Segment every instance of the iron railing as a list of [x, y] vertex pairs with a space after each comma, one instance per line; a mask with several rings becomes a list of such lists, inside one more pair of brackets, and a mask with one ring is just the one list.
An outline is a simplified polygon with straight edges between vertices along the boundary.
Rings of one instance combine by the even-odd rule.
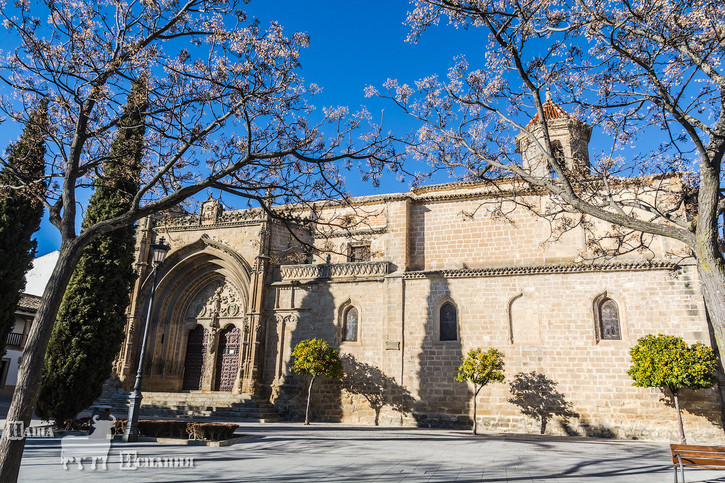
[[16, 346], [20, 347], [22, 343], [23, 335], [22, 333], [16, 333], [12, 332], [8, 334], [6, 345], [11, 346]]

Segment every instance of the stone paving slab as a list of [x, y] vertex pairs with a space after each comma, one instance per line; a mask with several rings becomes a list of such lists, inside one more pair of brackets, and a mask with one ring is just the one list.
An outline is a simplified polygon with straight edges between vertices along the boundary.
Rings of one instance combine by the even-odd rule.
[[[85, 461], [81, 472], [72, 462], [65, 471], [60, 463], [61, 439], [28, 439], [19, 481], [154, 481], [203, 482], [230, 481], [253, 482], [346, 482], [351, 481], [400, 482], [615, 482], [656, 483], [673, 480], [668, 444], [663, 443], [503, 434], [488, 434], [473, 436], [463, 431], [405, 428], [378, 428], [331, 424], [266, 424], [242, 423], [238, 433], [252, 436], [233, 445], [221, 448], [144, 443], [126, 444], [114, 441], [111, 447], [107, 469], [93, 469]], [[126, 452], [125, 467], [130, 468], [128, 452], [135, 452], [140, 462], [147, 462], [142, 458], [154, 458], [163, 464], [165, 458], [194, 458], [194, 468], [141, 467], [134, 470], [122, 468], [122, 452]], [[725, 482], [725, 471], [687, 470], [687, 482]]]

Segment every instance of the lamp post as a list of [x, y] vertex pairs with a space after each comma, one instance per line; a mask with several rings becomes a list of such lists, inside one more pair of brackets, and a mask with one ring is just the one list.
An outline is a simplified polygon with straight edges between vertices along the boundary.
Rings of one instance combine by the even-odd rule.
[[153, 279], [143, 333], [137, 372], [133, 391], [130, 397], [130, 402], [127, 423], [122, 439], [125, 442], [134, 442], [138, 441], [138, 419], [142, 397], [141, 388], [143, 365], [149, 326], [157, 280], [158, 268], [163, 262], [170, 247], [169, 245], [165, 244], [165, 240], [162, 236], [157, 243], [151, 245], [153, 261]]

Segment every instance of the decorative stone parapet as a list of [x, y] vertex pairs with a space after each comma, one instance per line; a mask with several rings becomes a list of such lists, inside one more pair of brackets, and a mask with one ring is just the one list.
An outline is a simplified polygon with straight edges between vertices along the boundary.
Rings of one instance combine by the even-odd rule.
[[161, 228], [172, 231], [179, 231], [193, 229], [197, 229], [201, 226], [208, 228], [224, 226], [243, 226], [253, 224], [257, 224], [265, 221], [264, 213], [258, 209], [249, 209], [230, 211], [224, 211], [219, 207], [215, 207], [206, 201], [201, 214], [167, 215], [156, 220], [155, 224], [157, 228]]
[[291, 280], [312, 279], [325, 279], [355, 277], [381, 277], [388, 273], [389, 262], [385, 261], [377, 261], [373, 262], [357, 262], [334, 264], [310, 264], [284, 265], [280, 266], [280, 274], [283, 281]]
[[341, 277], [352, 277], [383, 276], [388, 273], [389, 262], [382, 261], [384, 262], [359, 262], [335, 264], [330, 265], [330, 275], [332, 278]]
[[299, 264], [295, 265], [280, 265], [280, 275], [283, 280], [310, 279], [316, 279], [329, 278], [330, 265], [326, 264]]
[[672, 262], [664, 261], [636, 262], [614, 262], [598, 264], [589, 263], [556, 264], [537, 266], [518, 266], [487, 268], [474, 268], [409, 271], [404, 274], [404, 279], [443, 278], [465, 278], [544, 274], [574, 273], [620, 271], [672, 270], [678, 269], [678, 265]]

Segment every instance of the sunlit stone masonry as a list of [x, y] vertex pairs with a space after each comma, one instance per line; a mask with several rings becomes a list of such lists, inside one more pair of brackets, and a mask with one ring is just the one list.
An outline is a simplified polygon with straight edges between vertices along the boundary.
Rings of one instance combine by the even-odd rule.
[[[483, 388], [477, 401], [480, 429], [540, 433], [543, 424], [525, 413], [537, 404], [551, 407], [546, 433], [666, 440], [678, 440], [675, 410], [659, 390], [634, 387], [628, 374], [630, 347], [645, 334], [666, 333], [709, 345], [711, 341], [696, 269], [684, 246], [672, 240], [645, 236], [645, 248], [610, 259], [597, 258], [595, 238], [609, 234], [609, 226], [587, 218], [593, 229], [585, 232], [579, 215], [569, 215], [569, 231], [564, 232], [522, 205], [526, 203], [540, 212], [555, 211], [554, 201], [509, 179], [494, 183], [465, 182], [421, 187], [408, 192], [355, 198], [348, 203], [317, 204], [316, 224], [286, 226], [256, 210], [225, 211], [213, 197], [202, 204], [200, 213], [173, 212], [144, 220], [138, 225], [136, 266], [139, 276], [133, 295], [124, 344], [114, 366], [126, 389], [132, 386], [150, 287], [149, 246], [163, 236], [172, 247], [160, 270], [148, 344], [144, 391], [193, 392], [211, 398], [220, 393], [247, 394], [272, 403], [280, 413], [294, 420], [304, 411], [305, 381], [291, 372], [290, 351], [300, 340], [317, 337], [340, 349], [347, 376], [341, 383], [317, 382], [312, 401], [312, 419], [364, 424], [468, 427], [474, 414], [470, 387], [453, 381], [462, 357], [469, 349], [494, 347], [505, 353], [506, 381]], [[571, 170], [589, 171], [588, 144], [591, 129], [548, 100], [545, 111], [557, 152]], [[719, 394], [715, 389], [683, 394], [685, 432], [693, 442], [723, 442]], [[680, 190], [679, 177], [638, 179], [625, 189], [645, 197]], [[547, 176], [546, 163], [523, 134], [517, 141], [523, 166]], [[511, 381], [537, 387], [525, 398], [513, 398]], [[520, 205], [509, 199], [514, 190]]]

